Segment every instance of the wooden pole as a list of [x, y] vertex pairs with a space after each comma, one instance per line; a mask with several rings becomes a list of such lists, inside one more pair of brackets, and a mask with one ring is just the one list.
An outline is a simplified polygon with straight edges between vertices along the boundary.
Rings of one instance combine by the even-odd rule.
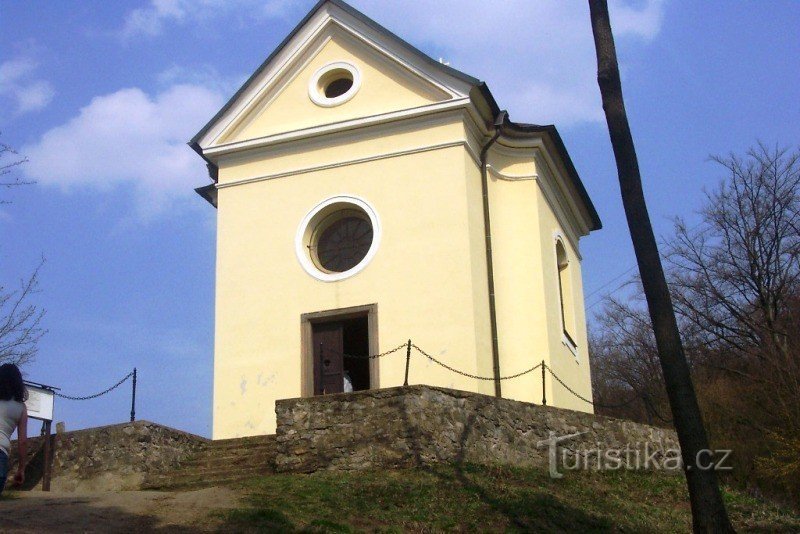
[[51, 449], [51, 421], [44, 421], [43, 424], [44, 450], [44, 460], [42, 484], [42, 491], [50, 491], [52, 464], [52, 458], [53, 452]]
[[676, 319], [657, 244], [646, 205], [639, 166], [631, 131], [625, 108], [616, 50], [612, 32], [607, 0], [589, 0], [590, 14], [598, 65], [597, 78], [617, 168], [622, 200], [651, 320], [667, 393], [680, 446], [688, 488], [695, 532], [733, 533], [714, 469], [701, 468], [697, 463], [700, 454], [709, 450], [709, 442], [680, 337]]

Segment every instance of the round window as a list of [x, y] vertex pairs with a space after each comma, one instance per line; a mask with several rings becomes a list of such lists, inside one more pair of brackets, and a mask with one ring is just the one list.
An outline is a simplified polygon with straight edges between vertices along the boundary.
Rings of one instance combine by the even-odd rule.
[[326, 98], [333, 99], [346, 93], [353, 87], [353, 80], [350, 72], [342, 69], [342, 70], [333, 71], [329, 77], [331, 81], [322, 81], [323, 92]]
[[364, 268], [375, 254], [380, 240], [380, 224], [375, 210], [363, 200], [353, 196], [338, 196], [327, 199], [316, 206], [308, 213], [299, 226], [295, 243], [297, 256], [302, 266], [309, 274], [322, 281], [336, 281], [352, 276]]
[[338, 273], [347, 271], [358, 265], [366, 257], [373, 240], [373, 230], [370, 220], [363, 211], [350, 209], [342, 209], [334, 212], [321, 222], [313, 234], [310, 245], [311, 255], [318, 267], [327, 272]]
[[360, 87], [360, 71], [353, 65], [346, 62], [336, 62], [324, 66], [316, 71], [309, 82], [309, 96], [314, 103], [323, 107], [332, 107], [346, 102], [352, 98]]

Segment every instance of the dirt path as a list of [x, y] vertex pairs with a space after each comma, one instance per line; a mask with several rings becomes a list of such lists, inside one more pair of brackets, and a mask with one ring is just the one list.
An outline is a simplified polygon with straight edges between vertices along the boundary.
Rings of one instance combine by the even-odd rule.
[[215, 530], [220, 524], [213, 516], [213, 512], [233, 508], [238, 504], [239, 496], [234, 490], [213, 487], [196, 491], [179, 493], [150, 491], [135, 491], [111, 493], [56, 493], [30, 492], [16, 493], [14, 498], [0, 501], [0, 528], [2, 532], [17, 533], [91, 533], [194, 532]]

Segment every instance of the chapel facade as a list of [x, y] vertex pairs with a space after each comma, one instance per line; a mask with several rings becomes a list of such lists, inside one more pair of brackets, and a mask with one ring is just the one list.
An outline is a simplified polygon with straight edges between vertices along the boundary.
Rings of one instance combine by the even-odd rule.
[[[482, 82], [429, 57], [340, 0], [320, 1], [233, 97], [189, 143], [207, 163], [213, 182], [197, 191], [217, 209], [217, 241], [213, 429], [213, 439], [274, 433], [276, 399], [403, 385], [408, 341], [463, 374], [458, 374], [412, 351], [408, 383], [439, 386], [541, 403], [543, 378], [538, 371], [508, 380], [498, 380], [544, 362], [577, 393], [592, 398], [581, 274], [580, 239], [602, 225], [555, 127], [511, 122]], [[544, 385], [549, 405], [585, 411], [592, 409], [547, 376]], [[395, 352], [379, 358], [366, 358], [397, 348]]]

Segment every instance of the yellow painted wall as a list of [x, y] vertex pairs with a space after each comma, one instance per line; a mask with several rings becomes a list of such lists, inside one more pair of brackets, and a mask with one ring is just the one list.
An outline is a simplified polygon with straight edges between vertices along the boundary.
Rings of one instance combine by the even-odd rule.
[[[478, 336], [486, 329], [476, 321], [482, 317], [473, 300], [472, 242], [468, 228], [470, 210], [467, 200], [463, 149], [455, 147], [220, 189], [219, 193], [214, 422], [214, 439], [275, 431], [275, 399], [300, 396], [300, 316], [304, 313], [377, 303], [380, 351], [388, 349], [411, 337], [415, 343], [462, 370], [475, 373], [478, 359], [492, 356], [479, 350]], [[353, 192], [373, 205], [380, 217], [383, 230], [382, 241], [373, 261], [359, 274], [339, 282], [328, 283], [315, 280], [300, 267], [294, 251], [294, 237], [298, 226], [308, 210], [327, 197]], [[416, 356], [411, 367], [411, 382], [474, 390], [474, 381], [446, 371]], [[402, 385], [404, 366], [403, 353], [379, 361], [382, 387]], [[225, 179], [226, 168], [220, 168], [221, 179]]]
[[[387, 145], [385, 136], [372, 143], [366, 133], [356, 143], [344, 137], [275, 154], [230, 158], [219, 170], [217, 296], [213, 435], [215, 439], [275, 432], [274, 400], [301, 396], [301, 314], [377, 303], [380, 351], [390, 349], [409, 338], [438, 358], [469, 373], [492, 376], [480, 168], [462, 145], [446, 146], [467, 137], [460, 117], [399, 129]], [[554, 235], [562, 230], [536, 179], [506, 181], [490, 174], [490, 193], [501, 374], [510, 375], [544, 361], [582, 395], [591, 396], [578, 256], [565, 239], [570, 259], [575, 261], [574, 301], [578, 316], [578, 358], [562, 343]], [[359, 274], [338, 282], [320, 282], [303, 271], [294, 253], [294, 237], [301, 220], [312, 207], [328, 197], [351, 193], [369, 202], [380, 216], [383, 234], [380, 246], [372, 262]], [[451, 373], [414, 354], [409, 381], [493, 394], [493, 382], [470, 379]], [[502, 384], [503, 397], [541, 402], [541, 375], [539, 371]], [[530, 150], [519, 158], [489, 157], [499, 171], [521, 177], [537, 173]], [[402, 352], [380, 361], [380, 386], [387, 387], [403, 384], [404, 360]], [[548, 404], [587, 411], [588, 407], [547, 379]], [[370, 146], [374, 156], [393, 146], [395, 153], [427, 141], [445, 146], [434, 150], [369, 159]], [[290, 163], [310, 171], [246, 183], [240, 180], [275, 174]], [[343, 163], [350, 156], [362, 162], [325, 168], [328, 164]]]
[[[581, 268], [579, 255], [566, 235], [568, 235], [556, 216], [553, 208], [540, 186], [537, 190], [537, 210], [539, 221], [539, 231], [541, 262], [540, 273], [543, 278], [544, 298], [548, 336], [549, 365], [557, 376], [580, 395], [588, 399], [592, 399], [587, 335], [584, 310]], [[577, 357], [567, 346], [564, 341], [561, 316], [555, 241], [557, 236], [561, 236], [571, 265], [572, 293], [565, 293], [565, 299], [571, 298], [575, 313], [575, 337]], [[552, 379], [548, 372], [546, 384], [548, 403], [554, 406], [589, 412], [594, 412], [592, 406], [577, 398]], [[545, 169], [536, 169], [541, 180], [548, 179], [549, 171]]]
[[[547, 314], [544, 296], [544, 279], [541, 274], [541, 250], [540, 221], [537, 215], [537, 184], [533, 179], [515, 180], [501, 179], [496, 172], [488, 172], [490, 209], [494, 263], [495, 285], [501, 376], [512, 375], [533, 367], [549, 357], [548, 334], [545, 318]], [[530, 402], [541, 403], [541, 371], [537, 371], [501, 383], [503, 397]], [[526, 157], [510, 158], [493, 149], [489, 156], [489, 162], [495, 170], [511, 176], [528, 176], [534, 173], [532, 153], [529, 149]], [[525, 151], [519, 149], [520, 156], [525, 156]]]
[[[506, 376], [521, 372], [543, 361], [563, 380], [580, 395], [591, 399], [591, 391], [579, 256], [565, 236], [563, 240], [571, 261], [572, 289], [565, 292], [565, 298], [571, 299], [575, 310], [576, 357], [563, 341], [555, 250], [555, 235], [567, 235], [543, 192], [543, 180], [552, 183], [553, 177], [548, 169], [538, 169], [533, 148], [513, 148], [497, 145], [489, 154], [489, 163], [494, 172], [489, 172], [490, 207], [493, 248], [501, 375]], [[542, 399], [542, 373], [538, 371], [516, 379], [502, 382], [502, 396], [524, 401], [540, 403]], [[591, 406], [565, 391], [547, 373], [545, 383], [548, 404], [583, 411], [591, 411]]]

